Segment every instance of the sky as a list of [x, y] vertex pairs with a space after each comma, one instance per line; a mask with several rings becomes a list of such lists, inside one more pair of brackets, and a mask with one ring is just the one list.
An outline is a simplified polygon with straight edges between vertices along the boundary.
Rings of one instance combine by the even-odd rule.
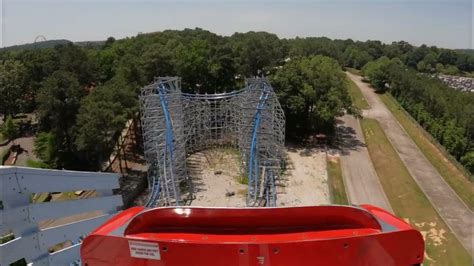
[[153, 0], [102, 0], [98, 1], [86, 0], [0, 0], [2, 29], [0, 36], [0, 46], [4, 47], [13, 45], [33, 42], [36, 36], [43, 35], [49, 40], [56, 39], [67, 39], [73, 41], [87, 41], [104, 40], [108, 37], [122, 38], [148, 32], [199, 27], [223, 35], [230, 35], [235, 32], [262, 31], [272, 32], [283, 38], [318, 36], [324, 36], [335, 39], [378, 40], [388, 43], [401, 40], [407, 41], [415, 45], [427, 44], [447, 48], [473, 48], [473, 0], [325, 0]]

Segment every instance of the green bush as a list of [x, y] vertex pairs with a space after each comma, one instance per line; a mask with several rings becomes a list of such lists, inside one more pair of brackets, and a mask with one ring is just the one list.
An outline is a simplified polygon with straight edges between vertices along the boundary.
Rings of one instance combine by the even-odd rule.
[[27, 167], [38, 168], [46, 169], [49, 168], [49, 165], [45, 163], [40, 161], [36, 161], [31, 159], [27, 159], [26, 165]]
[[461, 158], [461, 163], [472, 173], [474, 173], [474, 151], [471, 151], [467, 153]]
[[10, 149], [8, 149], [4, 150], [0, 155], [1, 163], [1, 165], [4, 165], [5, 162], [8, 158], [11, 152]]

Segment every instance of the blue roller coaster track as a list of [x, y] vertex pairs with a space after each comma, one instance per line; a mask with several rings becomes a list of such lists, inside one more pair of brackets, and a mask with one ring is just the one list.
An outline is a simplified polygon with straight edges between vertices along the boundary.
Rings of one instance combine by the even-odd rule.
[[[255, 106], [253, 117], [248, 123], [251, 128], [248, 137], [251, 140], [244, 140], [247, 144], [245, 160], [243, 163], [247, 168], [248, 193], [247, 198], [247, 205], [252, 206], [276, 206], [276, 194], [275, 183], [278, 174], [274, 164], [266, 159], [261, 157], [262, 152], [259, 147], [259, 134], [262, 127], [262, 115], [264, 111], [268, 111], [270, 106], [269, 99], [275, 97], [272, 87], [263, 79], [256, 79], [258, 81], [245, 89], [221, 94], [216, 94], [212, 96], [212, 100], [227, 99], [244, 94], [246, 92], [250, 92], [253, 96], [257, 91], [260, 94]], [[154, 149], [158, 160], [152, 161], [150, 169], [154, 169], [152, 174], [149, 173], [150, 193], [146, 206], [150, 207], [155, 206], [160, 198], [168, 200], [163, 205], [181, 205], [180, 185], [175, 177], [176, 172], [176, 163], [175, 152], [177, 141], [175, 134], [177, 129], [173, 127], [173, 118], [175, 118], [171, 113], [176, 112], [176, 109], [170, 110], [170, 106], [169, 102], [170, 96], [173, 92], [173, 88], [166, 80], [154, 84], [153, 94], [159, 97], [153, 111], [161, 110], [159, 118], [154, 120], [155, 124], [159, 119], [164, 125], [158, 130], [154, 129], [153, 134], [158, 134], [165, 137], [163, 142], [153, 144], [161, 147]], [[209, 95], [197, 95], [179, 92], [179, 97], [183, 97], [183, 99], [208, 99]], [[243, 138], [247, 134], [242, 133]], [[143, 128], [147, 129], [145, 123]], [[277, 108], [281, 108], [278, 103]]]
[[[257, 178], [259, 175], [259, 165], [258, 156], [256, 156], [257, 150], [257, 135], [260, 124], [262, 110], [263, 110], [269, 95], [268, 87], [264, 83], [262, 92], [259, 99], [254, 118], [252, 124], [252, 132], [251, 139], [250, 152], [248, 160], [248, 180], [249, 188], [253, 193], [248, 193], [249, 196], [253, 194], [255, 195], [258, 190], [258, 182]], [[256, 198], [252, 199], [248, 199], [248, 201], [256, 200]], [[266, 203], [269, 204], [269, 202]]]

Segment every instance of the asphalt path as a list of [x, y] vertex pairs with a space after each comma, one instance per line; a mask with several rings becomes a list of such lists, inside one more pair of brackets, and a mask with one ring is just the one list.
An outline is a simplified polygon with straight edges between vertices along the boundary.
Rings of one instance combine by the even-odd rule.
[[364, 110], [364, 116], [370, 118], [376, 119], [380, 124], [385, 133], [411, 175], [428, 198], [437, 211], [466, 249], [473, 255], [474, 227], [474, 214], [449, 185], [431, 164], [392, 114], [374, 91], [368, 84], [363, 82], [361, 77], [347, 72], [348, 77], [360, 88], [364, 96], [371, 107], [369, 110]]
[[350, 115], [345, 115], [338, 120], [337, 129], [340, 141], [341, 157], [341, 168], [348, 196], [350, 203], [358, 205], [363, 204], [369, 204], [380, 207], [386, 210], [393, 212], [393, 211], [381, 185], [367, 150], [364, 139], [358, 119]]

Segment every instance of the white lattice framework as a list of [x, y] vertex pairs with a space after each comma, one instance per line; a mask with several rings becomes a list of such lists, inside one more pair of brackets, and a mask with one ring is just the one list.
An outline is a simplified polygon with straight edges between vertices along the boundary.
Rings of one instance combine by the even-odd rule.
[[285, 117], [275, 93], [266, 78], [257, 78], [247, 79], [245, 88], [237, 91], [219, 94], [191, 94], [182, 92], [180, 79], [176, 77], [157, 78], [154, 83], [143, 88], [140, 98], [145, 155], [148, 164], [150, 195], [147, 206], [155, 206], [188, 204], [192, 199], [193, 193], [192, 182], [187, 174], [186, 159], [189, 155], [203, 149], [219, 146], [231, 146], [239, 149], [242, 156], [241, 170], [248, 183], [247, 206], [276, 206], [276, 194], [275, 183], [280, 173], [285, 134]]
[[[0, 166], [0, 241], [0, 261], [0, 265], [8, 265], [22, 259], [34, 265], [80, 265], [80, 248], [83, 238], [93, 230], [117, 213], [123, 204], [121, 195], [114, 195], [113, 190], [119, 188], [119, 175], [108, 173], [82, 172], [59, 170], [51, 170]], [[76, 191], [95, 191], [93, 196], [86, 198], [71, 200], [53, 200], [39, 203], [32, 201], [32, 196], [44, 193], [73, 192]], [[67, 242], [71, 245], [59, 250], [57, 245]], [[55, 252], [50, 251], [55, 246]], [[3, 243], [5, 239], [9, 240]]]

